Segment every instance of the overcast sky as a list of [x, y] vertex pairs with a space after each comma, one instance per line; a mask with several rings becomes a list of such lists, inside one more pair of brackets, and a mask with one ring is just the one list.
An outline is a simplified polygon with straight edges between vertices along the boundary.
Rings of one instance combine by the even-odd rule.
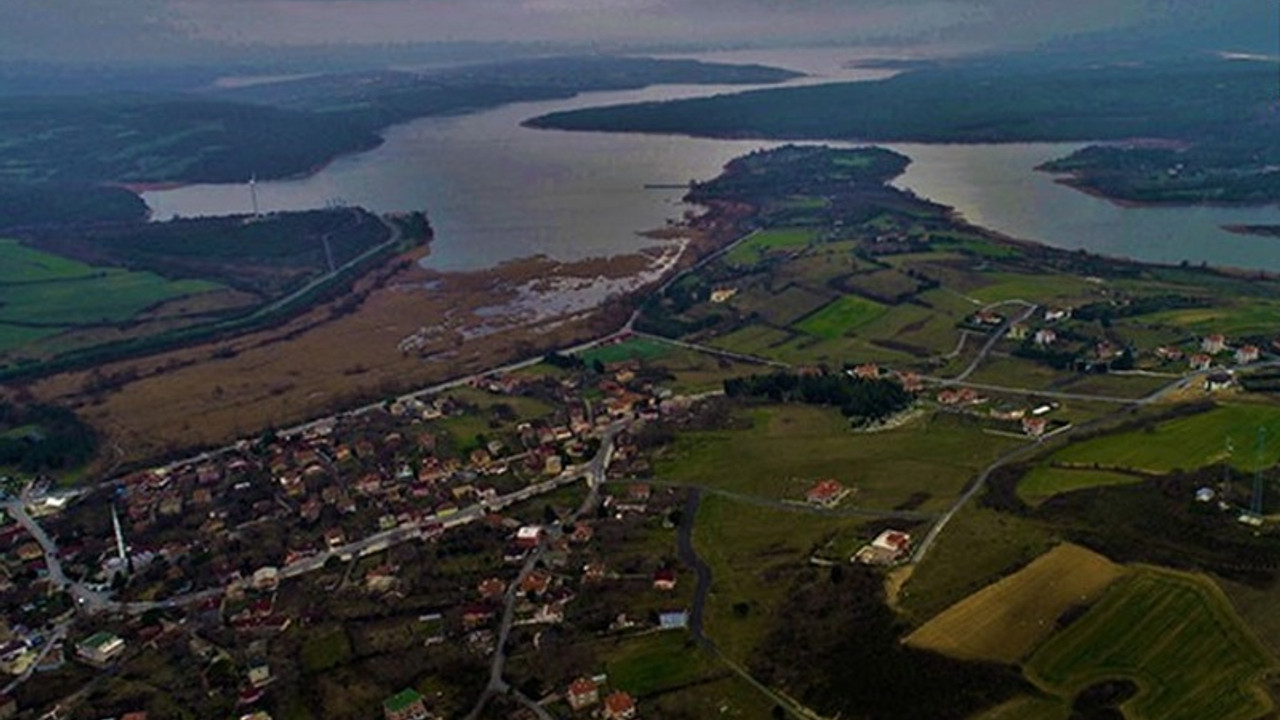
[[1265, 0], [0, 0], [0, 58], [57, 59], [119, 59], [205, 55], [213, 48], [241, 45], [287, 45], [473, 41], [546, 41], [611, 45], [655, 43], [782, 43], [882, 38], [975, 40], [989, 42], [1023, 42], [1108, 28], [1176, 23], [1194, 25], [1276, 4]]

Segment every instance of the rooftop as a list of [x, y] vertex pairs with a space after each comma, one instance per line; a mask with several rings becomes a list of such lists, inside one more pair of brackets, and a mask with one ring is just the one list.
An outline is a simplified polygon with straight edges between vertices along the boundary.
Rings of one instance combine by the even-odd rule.
[[394, 713], [401, 712], [422, 701], [422, 695], [412, 688], [408, 688], [396, 694], [384, 701], [384, 707], [389, 711]]

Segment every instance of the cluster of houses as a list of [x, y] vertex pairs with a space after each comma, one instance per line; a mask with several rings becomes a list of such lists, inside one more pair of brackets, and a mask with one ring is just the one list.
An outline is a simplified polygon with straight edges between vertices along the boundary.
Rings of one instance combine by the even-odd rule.
[[637, 716], [637, 706], [634, 696], [619, 689], [605, 695], [602, 691], [607, 678], [603, 675], [591, 677], [579, 677], [569, 684], [564, 693], [564, 699], [574, 713], [587, 712], [598, 706], [600, 717], [606, 720], [631, 720]]
[[[216, 572], [193, 581], [245, 582], [223, 543], [241, 523], [274, 518], [292, 550], [285, 557], [264, 559], [271, 565], [286, 565], [320, 551], [332, 550], [367, 535], [400, 527], [422, 527], [455, 514], [464, 506], [489, 503], [540, 478], [558, 476], [569, 462], [586, 459], [594, 433], [614, 419], [634, 413], [656, 413], [656, 397], [630, 389], [626, 369], [600, 384], [605, 396], [595, 417], [589, 417], [586, 405], [579, 401], [565, 402], [567, 409], [547, 420], [522, 422], [460, 455], [456, 449], [458, 441], [428, 423], [463, 413], [465, 407], [447, 398], [397, 400], [380, 411], [330, 418], [259, 444], [244, 442], [214, 458], [131, 474], [121, 479], [111, 504], [118, 509], [134, 570], [161, 556], [175, 569], [180, 557], [201, 551], [215, 556]], [[122, 567], [112, 542], [74, 549], [87, 551], [105, 582]], [[529, 380], [513, 376], [489, 376], [473, 383], [485, 391], [504, 394], [519, 393]], [[199, 522], [199, 533], [176, 532], [184, 522]], [[41, 562], [34, 550], [32, 562]]]

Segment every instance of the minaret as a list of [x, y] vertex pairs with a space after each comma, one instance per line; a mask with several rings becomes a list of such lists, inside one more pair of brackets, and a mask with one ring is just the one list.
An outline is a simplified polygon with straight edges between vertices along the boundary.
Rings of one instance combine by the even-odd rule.
[[129, 565], [129, 561], [122, 529], [114, 502], [111, 508], [113, 526], [117, 549], [117, 553], [122, 566], [127, 569]]
[[251, 176], [249, 183], [249, 187], [251, 198], [253, 214], [253, 218], [260, 218], [261, 216], [256, 188], [256, 174]]

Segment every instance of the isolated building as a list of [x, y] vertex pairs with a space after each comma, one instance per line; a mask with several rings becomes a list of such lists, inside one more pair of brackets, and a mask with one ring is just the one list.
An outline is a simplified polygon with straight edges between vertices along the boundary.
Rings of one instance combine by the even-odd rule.
[[833, 479], [825, 479], [820, 481], [809, 490], [805, 496], [808, 503], [824, 507], [832, 507], [838, 504], [849, 492], [842, 484]]
[[408, 688], [385, 700], [383, 704], [384, 710], [384, 717], [388, 720], [428, 720], [430, 716], [425, 707], [422, 695], [412, 688]]
[[125, 641], [112, 633], [105, 631], [101, 631], [88, 637], [77, 645], [77, 653], [79, 657], [92, 664], [99, 665], [106, 665], [121, 655], [125, 649]]

